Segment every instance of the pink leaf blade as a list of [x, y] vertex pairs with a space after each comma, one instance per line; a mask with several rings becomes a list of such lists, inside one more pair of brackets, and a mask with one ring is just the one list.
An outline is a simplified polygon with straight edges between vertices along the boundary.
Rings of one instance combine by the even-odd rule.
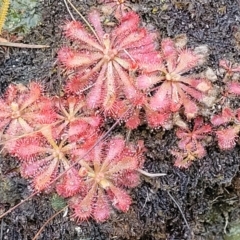
[[169, 107], [169, 97], [172, 91], [171, 90], [171, 85], [169, 83], [165, 82], [159, 87], [159, 88], [154, 95], [150, 100], [150, 107], [154, 110], [165, 109], [168, 105]]
[[211, 122], [214, 126], [218, 126], [229, 122], [233, 119], [235, 118], [235, 114], [232, 109], [225, 107], [222, 111], [222, 113], [218, 115], [214, 115], [211, 120]]
[[50, 182], [52, 181], [55, 176], [55, 172], [57, 171], [58, 163], [58, 159], [56, 158], [52, 160], [52, 161], [48, 166], [45, 171], [44, 171], [37, 176], [33, 179], [34, 188], [38, 191], [40, 191], [44, 190], [48, 187], [49, 187]]
[[177, 55], [178, 55], [174, 42], [169, 38], [165, 38], [167, 39], [163, 39], [161, 43], [161, 47], [164, 59], [166, 59], [168, 71], [171, 72], [173, 72], [175, 70], [177, 63]]
[[123, 212], [127, 212], [129, 208], [132, 201], [129, 195], [123, 190], [119, 188], [112, 185], [111, 185], [109, 190], [112, 192], [107, 191], [110, 196], [112, 200], [113, 204], [114, 207]]
[[192, 52], [192, 51], [188, 49], [183, 49], [185, 50], [181, 50], [178, 55], [178, 63], [175, 69], [174, 70], [175, 73], [181, 74], [187, 72], [198, 65], [199, 57]]
[[116, 40], [118, 41], [122, 40], [126, 35], [132, 32], [136, 31], [139, 25], [139, 16], [134, 12], [130, 11], [122, 18], [119, 26], [113, 31], [112, 36], [113, 36], [118, 39]]
[[95, 206], [93, 210], [93, 218], [98, 222], [103, 222], [109, 218], [110, 216], [110, 207], [105, 195], [101, 189], [99, 189], [97, 199]]
[[98, 11], [94, 10], [90, 12], [88, 16], [89, 22], [93, 25], [94, 29], [95, 30], [97, 35], [98, 35], [99, 39], [103, 39], [105, 33], [103, 29], [101, 24], [100, 15]]
[[221, 130], [216, 131], [217, 141], [218, 139], [218, 144], [220, 148], [220, 149], [227, 150], [234, 148], [235, 144], [236, 146], [236, 141], [237, 135], [239, 132], [240, 131], [236, 128], [233, 128], [229, 127], [229, 128]]
[[38, 160], [35, 161], [33, 160], [26, 161], [22, 163], [21, 168], [21, 173], [22, 177], [27, 178], [34, 178], [41, 169], [45, 166], [47, 166], [52, 159], [52, 156], [47, 156], [49, 157], [42, 158]]
[[171, 114], [171, 112], [170, 111], [162, 112], [148, 110], [146, 113], [146, 117], [148, 125], [152, 128], [157, 128], [161, 126], [164, 127], [166, 123], [170, 120]]
[[58, 58], [64, 65], [66, 67], [70, 69], [73, 69], [79, 67], [85, 66], [89, 66], [93, 64], [102, 58], [102, 54], [97, 52], [90, 55], [85, 54], [87, 53], [76, 52], [78, 51], [73, 51], [69, 48], [68, 47], [64, 47], [58, 51]]
[[73, 40], [77, 40], [82, 41], [82, 42], [95, 48], [100, 51], [103, 51], [103, 47], [99, 44], [95, 38], [94, 38], [86, 31], [81, 23], [77, 21], [70, 21], [72, 22], [68, 22], [64, 27], [65, 35], [69, 38]]
[[238, 82], [231, 82], [227, 84], [226, 89], [229, 93], [233, 94], [240, 95], [240, 83]]

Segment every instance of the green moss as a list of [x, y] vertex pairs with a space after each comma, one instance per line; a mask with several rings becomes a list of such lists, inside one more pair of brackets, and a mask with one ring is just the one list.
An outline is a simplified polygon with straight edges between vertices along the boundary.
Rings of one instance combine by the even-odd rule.
[[240, 238], [240, 220], [233, 223], [230, 223], [229, 228], [230, 226], [229, 233], [225, 235], [224, 240], [239, 240]]
[[41, 17], [38, 6], [38, 1], [36, 0], [11, 0], [10, 7], [8, 12], [7, 19], [4, 26], [4, 29], [12, 33], [18, 33], [23, 34], [29, 32], [29, 30], [33, 27], [37, 26], [39, 24]]
[[51, 203], [52, 207], [55, 211], [59, 211], [64, 208], [67, 204], [65, 200], [56, 194], [54, 194], [51, 199]]

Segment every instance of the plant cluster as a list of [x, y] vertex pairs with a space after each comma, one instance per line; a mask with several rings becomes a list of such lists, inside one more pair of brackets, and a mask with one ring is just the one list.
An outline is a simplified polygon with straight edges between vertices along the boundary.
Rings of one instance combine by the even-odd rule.
[[[58, 53], [58, 60], [65, 72], [67, 77], [63, 96], [50, 96], [44, 92], [43, 86], [36, 82], [31, 82], [28, 87], [18, 84], [10, 84], [0, 102], [0, 134], [3, 150], [19, 160], [21, 175], [32, 182], [32, 187], [38, 191], [56, 191], [60, 196], [67, 198], [77, 220], [82, 221], [91, 217], [100, 223], [110, 217], [110, 203], [118, 210], [126, 212], [132, 202], [127, 190], [136, 186], [140, 183], [139, 174], [144, 163], [144, 142], [128, 143], [121, 134], [100, 142], [103, 135], [101, 128], [108, 117], [125, 124], [127, 128], [134, 129], [143, 123], [152, 128], [162, 128], [169, 129], [175, 126], [178, 143], [175, 149], [170, 150], [175, 159], [175, 166], [185, 168], [189, 167], [194, 160], [203, 158], [206, 154], [207, 139], [216, 135], [219, 146], [222, 150], [234, 148], [240, 129], [240, 109], [233, 109], [225, 104], [221, 112], [211, 117], [211, 124], [207, 115], [202, 116], [203, 109], [209, 107], [208, 101], [212, 95], [214, 87], [211, 81], [200, 74], [194, 74], [194, 69], [204, 62], [204, 54], [198, 49], [190, 49], [169, 38], [162, 39], [159, 45], [158, 34], [142, 27], [139, 16], [126, 5], [126, 1], [100, 1], [107, 6], [116, 6], [115, 17], [117, 23], [113, 26], [104, 26], [100, 12], [93, 10], [88, 15], [89, 26], [77, 21], [68, 21], [63, 28], [65, 36], [73, 42], [72, 46], [63, 46]], [[240, 95], [240, 84], [234, 79], [234, 74], [240, 71], [240, 66], [236, 67], [222, 59], [219, 64], [225, 71], [223, 92], [228, 97]]]

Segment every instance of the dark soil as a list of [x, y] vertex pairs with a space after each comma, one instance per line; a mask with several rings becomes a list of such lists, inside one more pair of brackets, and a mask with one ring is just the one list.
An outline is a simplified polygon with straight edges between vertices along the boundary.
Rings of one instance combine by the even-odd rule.
[[[219, 240], [224, 239], [224, 230], [229, 231], [229, 223], [240, 220], [240, 179], [239, 168], [240, 164], [239, 147], [227, 152], [220, 151], [214, 142], [207, 148], [208, 154], [204, 159], [195, 162], [186, 170], [179, 169], [173, 166], [173, 160], [169, 150], [175, 146], [176, 142], [173, 131], [151, 130], [142, 126], [131, 133], [131, 139], [144, 139], [147, 150], [145, 168], [149, 172], [165, 172], [167, 176], [154, 179], [142, 177], [142, 184], [131, 192], [133, 203], [129, 211], [124, 213], [113, 212], [110, 220], [102, 224], [97, 224], [92, 220], [79, 225], [71, 219], [70, 214], [65, 216], [61, 213], [45, 227], [39, 238], [43, 240], [52, 239], [74, 240], [81, 239], [99, 240], [114, 239], [134, 239], [149, 240], [172, 239], [214, 239]], [[188, 45], [193, 47], [205, 44], [209, 46], [209, 57], [205, 65], [217, 70], [218, 60], [226, 57], [240, 63], [240, 3], [236, 0], [154, 0], [141, 0], [139, 1], [130, 1], [134, 10], [138, 11], [146, 25], [150, 28], [159, 30], [162, 37], [174, 37], [179, 34], [185, 33], [189, 39]], [[21, 42], [27, 43], [51, 45], [48, 49], [37, 49], [0, 48], [0, 80], [2, 93], [9, 83], [16, 82], [26, 83], [32, 80], [43, 81], [52, 93], [57, 93], [64, 79], [56, 64], [56, 51], [67, 42], [62, 35], [61, 25], [70, 18], [63, 1], [42, 0], [38, 9], [42, 14], [42, 20], [40, 25], [32, 30]], [[27, 202], [1, 220], [0, 225], [0, 240], [31, 240], [44, 223], [56, 212], [51, 205], [52, 194], [46, 195], [41, 194]], [[19, 176], [17, 163], [12, 159], [1, 157], [0, 164], [0, 214], [30, 195], [31, 191], [28, 187], [28, 183]], [[96, 1], [74, 1], [73, 3], [84, 16], [89, 8], [96, 5]], [[126, 133], [124, 129], [119, 127], [118, 131]], [[74, 14], [76, 18], [80, 20], [79, 16]]]

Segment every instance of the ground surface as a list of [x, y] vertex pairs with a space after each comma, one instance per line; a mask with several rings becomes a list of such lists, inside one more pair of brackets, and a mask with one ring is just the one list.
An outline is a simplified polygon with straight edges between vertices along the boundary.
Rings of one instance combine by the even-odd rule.
[[[111, 219], [105, 223], [99, 225], [91, 221], [78, 225], [67, 216], [59, 215], [45, 228], [39, 238], [43, 240], [52, 239], [74, 240], [81, 239], [97, 240], [114, 239], [140, 239], [144, 240], [177, 239], [214, 239], [219, 240], [224, 239], [224, 231], [231, 232], [231, 226], [239, 224], [240, 214], [240, 180], [239, 167], [240, 163], [239, 152], [239, 147], [229, 152], [223, 152], [219, 150], [215, 143], [208, 147], [208, 155], [200, 161], [196, 162], [187, 170], [181, 170], [173, 166], [173, 159], [168, 150], [176, 145], [173, 131], [151, 130], [143, 126], [131, 133], [131, 139], [144, 139], [147, 147], [145, 169], [150, 172], [165, 172], [168, 176], [156, 179], [142, 178], [142, 184], [131, 192], [133, 203], [128, 213], [113, 213]], [[218, 59], [227, 57], [240, 63], [240, 3], [236, 0], [169, 0], [161, 1], [141, 0], [131, 2], [149, 28], [159, 29], [162, 37], [174, 37], [178, 34], [186, 33], [189, 39], [188, 45], [193, 47], [204, 44], [208, 45], [210, 52], [206, 65], [217, 71]], [[24, 37], [21, 42], [35, 44], [46, 44], [52, 46], [48, 49], [31, 50], [14, 48], [0, 48], [0, 88], [2, 92], [10, 82], [21, 82], [26, 83], [34, 79], [43, 81], [52, 92], [56, 92], [62, 82], [61, 75], [56, 66], [56, 51], [67, 41], [62, 37], [61, 26], [70, 17], [62, 1], [45, 0], [40, 2], [39, 10], [42, 15], [41, 24]], [[51, 203], [52, 195], [39, 195], [26, 203], [0, 221], [0, 239], [17, 240], [24, 240], [31, 239], [45, 222], [49, 218], [55, 213]], [[12, 159], [1, 157], [0, 162], [0, 212], [4, 211], [29, 195], [31, 191], [27, 186], [27, 182], [19, 177], [17, 163]], [[96, 6], [96, 1], [72, 1], [81, 13], [85, 14], [91, 6]], [[185, 221], [179, 209], [170, 196], [176, 200], [187, 221]], [[119, 127], [119, 131], [125, 134], [125, 130]]]

